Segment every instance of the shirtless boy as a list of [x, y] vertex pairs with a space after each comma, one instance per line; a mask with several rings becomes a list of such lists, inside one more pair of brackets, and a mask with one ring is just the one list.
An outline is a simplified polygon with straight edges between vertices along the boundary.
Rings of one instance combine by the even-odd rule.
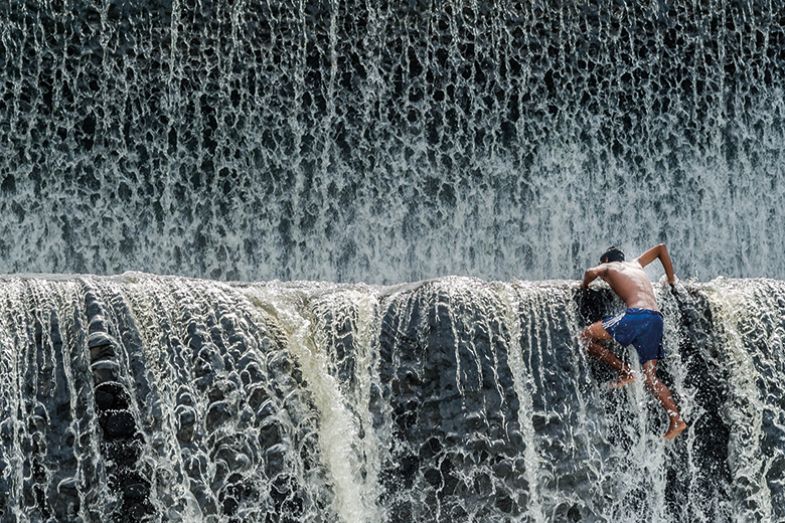
[[663, 437], [667, 440], [673, 440], [687, 428], [673, 399], [669, 388], [656, 377], [656, 362], [664, 356], [662, 346], [663, 318], [657, 306], [652, 285], [642, 268], [658, 258], [664, 267], [668, 283], [673, 286], [676, 282], [671, 259], [664, 244], [660, 244], [643, 253], [634, 261], [626, 262], [622, 251], [614, 247], [609, 248], [601, 257], [601, 264], [585, 271], [582, 286], [585, 290], [594, 279], [600, 278], [609, 284], [611, 288], [624, 302], [627, 308], [624, 314], [591, 324], [581, 333], [581, 339], [590, 355], [617, 370], [621, 376], [612, 386], [622, 387], [636, 379], [630, 367], [602, 345], [603, 341], [613, 339], [623, 346], [632, 345], [636, 348], [643, 371], [646, 386], [658, 400], [668, 414], [669, 426]]

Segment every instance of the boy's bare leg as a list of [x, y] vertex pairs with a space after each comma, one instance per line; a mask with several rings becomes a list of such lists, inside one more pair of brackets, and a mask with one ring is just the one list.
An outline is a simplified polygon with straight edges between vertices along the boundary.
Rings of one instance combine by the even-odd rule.
[[650, 360], [643, 364], [643, 370], [647, 387], [658, 400], [668, 415], [669, 421], [669, 427], [663, 438], [667, 440], [673, 440], [687, 428], [687, 425], [681, 417], [679, 410], [672, 397], [671, 392], [668, 387], [657, 378], [656, 371], [656, 366], [657, 360]]
[[612, 339], [604, 328], [601, 322], [596, 322], [587, 327], [581, 334], [581, 340], [586, 346], [587, 352], [593, 357], [601, 361], [614, 369], [620, 373], [620, 378], [610, 385], [616, 388], [621, 387], [633, 381], [634, 377], [628, 365], [620, 360], [615, 354], [603, 346], [599, 342]]

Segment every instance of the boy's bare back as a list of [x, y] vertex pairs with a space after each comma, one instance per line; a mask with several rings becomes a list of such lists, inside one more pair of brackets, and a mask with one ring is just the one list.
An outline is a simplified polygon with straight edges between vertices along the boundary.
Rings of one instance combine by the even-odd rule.
[[631, 262], [610, 262], [600, 266], [602, 272], [600, 276], [624, 302], [628, 308], [638, 308], [654, 310], [658, 310], [654, 294], [654, 289], [648, 277], [636, 259]]
[[669, 283], [673, 285], [675, 281], [671, 260], [664, 244], [660, 244], [648, 250], [632, 261], [614, 261], [601, 264], [586, 271], [584, 278], [583, 286], [587, 287], [589, 282], [598, 277], [607, 282], [611, 288], [624, 302], [628, 308], [636, 308], [658, 310], [653, 287], [643, 268], [657, 258], [661, 260]]

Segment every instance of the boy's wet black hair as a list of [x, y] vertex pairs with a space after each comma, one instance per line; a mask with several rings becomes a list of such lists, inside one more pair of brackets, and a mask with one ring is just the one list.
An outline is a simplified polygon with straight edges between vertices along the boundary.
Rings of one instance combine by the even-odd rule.
[[616, 262], [622, 262], [625, 260], [625, 256], [623, 252], [615, 246], [611, 246], [602, 255], [600, 259], [601, 263]]

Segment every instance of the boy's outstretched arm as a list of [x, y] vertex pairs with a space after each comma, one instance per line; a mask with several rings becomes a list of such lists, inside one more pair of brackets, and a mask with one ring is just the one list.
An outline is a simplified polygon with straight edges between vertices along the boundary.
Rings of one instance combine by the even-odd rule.
[[641, 254], [636, 260], [643, 268], [655, 259], [659, 258], [667, 276], [667, 280], [670, 285], [674, 285], [676, 280], [673, 268], [673, 264], [666, 246], [664, 243], [660, 243]]

